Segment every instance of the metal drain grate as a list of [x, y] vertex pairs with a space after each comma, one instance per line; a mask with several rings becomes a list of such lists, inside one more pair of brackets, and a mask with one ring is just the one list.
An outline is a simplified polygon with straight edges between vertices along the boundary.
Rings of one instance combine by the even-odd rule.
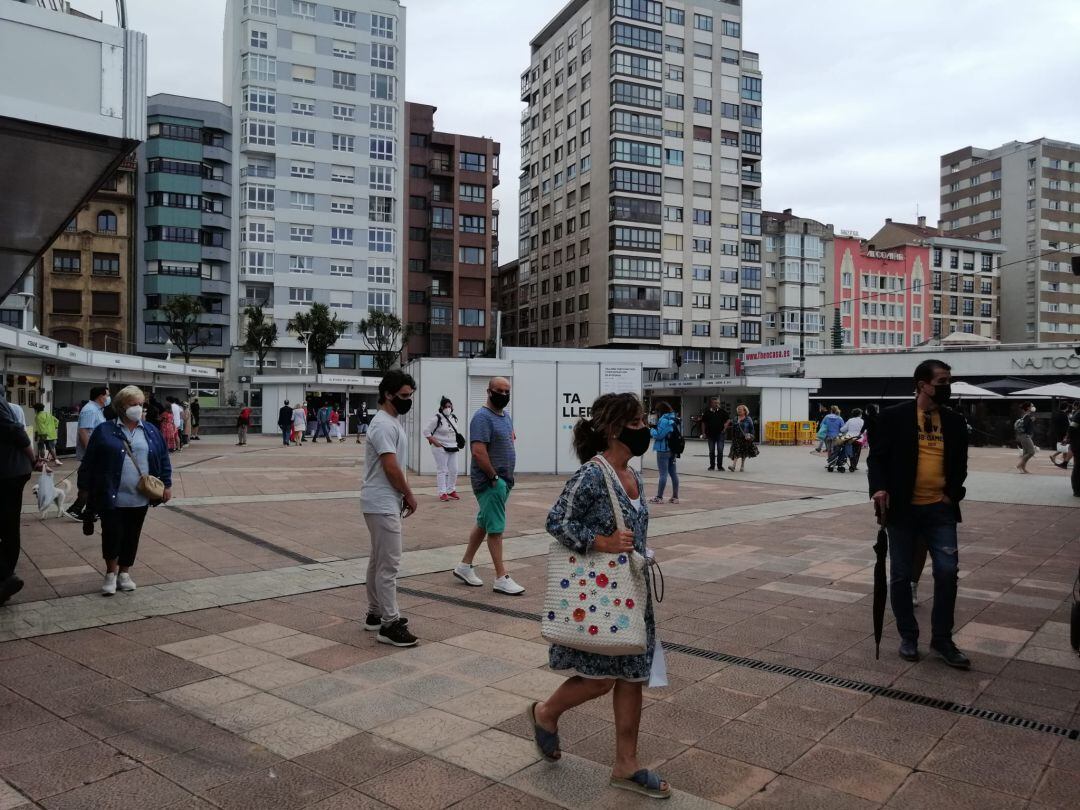
[[[1080, 740], [1080, 729], [1072, 729], [1016, 716], [897, 689], [785, 665], [663, 641], [664, 650], [790, 677], [867, 694], [1014, 727], [1053, 735], [1072, 740]], [[519, 619], [539, 621], [538, 613], [501, 607], [458, 597], [408, 587], [398, 586], [400, 593]]]

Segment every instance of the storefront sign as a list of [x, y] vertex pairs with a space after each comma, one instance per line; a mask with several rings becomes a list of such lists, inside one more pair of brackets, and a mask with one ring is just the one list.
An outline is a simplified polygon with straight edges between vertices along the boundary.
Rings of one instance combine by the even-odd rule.
[[32, 333], [20, 332], [18, 335], [18, 347], [37, 354], [47, 355], [55, 357], [57, 354], [57, 342]]
[[144, 365], [143, 358], [127, 355], [114, 354], [102, 352], [91, 352], [91, 362], [94, 366], [102, 368], [115, 368], [133, 370], [142, 370]]
[[904, 255], [900, 253], [890, 252], [875, 250], [871, 250], [866, 253], [866, 257], [895, 261], [904, 261]]
[[560, 394], [561, 402], [561, 411], [560, 416], [565, 419], [574, 419], [587, 418], [591, 416], [591, 405], [583, 405], [581, 398], [577, 393], [570, 392]]
[[742, 360], [743, 367], [749, 368], [765, 366], [788, 365], [794, 361], [794, 347], [769, 347], [760, 349], [746, 350], [743, 355]]
[[1013, 368], [1023, 370], [1080, 370], [1080, 356], [1073, 355], [1013, 358], [1011, 362]]

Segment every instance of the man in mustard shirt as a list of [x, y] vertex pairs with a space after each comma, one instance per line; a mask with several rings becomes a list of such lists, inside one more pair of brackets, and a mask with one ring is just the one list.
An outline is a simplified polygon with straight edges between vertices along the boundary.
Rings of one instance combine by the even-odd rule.
[[921, 362], [914, 371], [915, 400], [883, 410], [869, 437], [868, 479], [871, 497], [886, 526], [889, 542], [891, 603], [901, 641], [899, 653], [904, 660], [917, 661], [919, 628], [913, 609], [911, 586], [914, 550], [918, 538], [922, 539], [931, 554], [934, 583], [931, 647], [952, 667], [970, 669], [970, 660], [955, 646], [952, 637], [958, 578], [957, 524], [961, 520], [960, 503], [965, 495], [968, 446], [967, 424], [961, 415], [947, 406], [951, 396], [951, 367], [941, 361], [932, 359]]

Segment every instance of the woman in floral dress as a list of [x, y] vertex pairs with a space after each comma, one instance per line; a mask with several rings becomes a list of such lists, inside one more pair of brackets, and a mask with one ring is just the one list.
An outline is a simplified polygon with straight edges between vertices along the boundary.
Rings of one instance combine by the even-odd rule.
[[162, 434], [167, 448], [170, 452], [178, 450], [180, 445], [178, 430], [176, 425], [170, 408], [165, 408], [160, 415], [160, 425]]
[[[578, 554], [631, 552], [646, 555], [648, 512], [638, 474], [628, 466], [632, 456], [642, 456], [649, 448], [650, 434], [640, 402], [633, 394], [606, 394], [593, 403], [590, 419], [581, 419], [574, 428], [573, 445], [583, 465], [567, 483], [548, 517], [547, 530], [553, 537]], [[642, 688], [650, 676], [655, 640], [655, 623], [650, 585], [646, 576], [648, 599], [645, 612], [647, 647], [643, 654], [609, 656], [552, 644], [548, 661], [553, 670], [571, 670], [570, 676], [547, 700], [532, 704], [528, 711], [538, 749], [551, 762], [562, 756], [557, 729], [559, 717], [569, 709], [614, 691], [613, 705], [616, 735], [616, 755], [610, 785], [656, 798], [668, 798], [671, 789], [659, 775], [640, 766], [636, 751], [642, 704]], [[619, 530], [605, 476], [615, 474], [612, 483], [627, 530]], [[589, 463], [598, 454], [604, 461]]]
[[732, 422], [732, 440], [730, 454], [731, 463], [728, 469], [732, 472], [736, 471], [735, 461], [739, 461], [739, 472], [744, 471], [746, 458], [756, 458], [759, 452], [754, 439], [754, 423], [745, 404], [738, 404], [736, 411], [736, 417]]

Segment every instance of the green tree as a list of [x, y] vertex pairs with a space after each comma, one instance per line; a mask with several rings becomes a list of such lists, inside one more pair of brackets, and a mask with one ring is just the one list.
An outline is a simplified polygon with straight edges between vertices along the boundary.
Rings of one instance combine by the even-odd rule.
[[198, 297], [184, 294], [172, 298], [162, 305], [158, 311], [156, 322], [164, 326], [172, 343], [183, 356], [185, 363], [190, 362], [191, 356], [195, 351], [206, 344], [207, 332], [204, 326], [198, 321], [204, 310]]
[[247, 319], [245, 341], [243, 345], [244, 349], [254, 353], [257, 358], [258, 373], [263, 374], [265, 358], [278, 339], [278, 328], [273, 319], [267, 319], [261, 305], [256, 306], [248, 306], [245, 310], [245, 315]]
[[371, 310], [367, 318], [360, 321], [358, 328], [363, 335], [366, 343], [372, 348], [375, 366], [381, 373], [385, 373], [400, 363], [401, 354], [414, 332], [410, 325], [403, 324], [399, 317], [392, 313]]
[[297, 335], [300, 342], [308, 347], [308, 351], [316, 366], [316, 371], [321, 374], [328, 351], [347, 330], [351, 323], [338, 319], [336, 313], [331, 313], [327, 305], [315, 302], [307, 312], [296, 314], [287, 324], [288, 331]]
[[834, 313], [833, 322], [831, 330], [832, 349], [839, 350], [843, 348], [843, 335], [841, 319], [841, 314], [839, 308], [834, 308]]

